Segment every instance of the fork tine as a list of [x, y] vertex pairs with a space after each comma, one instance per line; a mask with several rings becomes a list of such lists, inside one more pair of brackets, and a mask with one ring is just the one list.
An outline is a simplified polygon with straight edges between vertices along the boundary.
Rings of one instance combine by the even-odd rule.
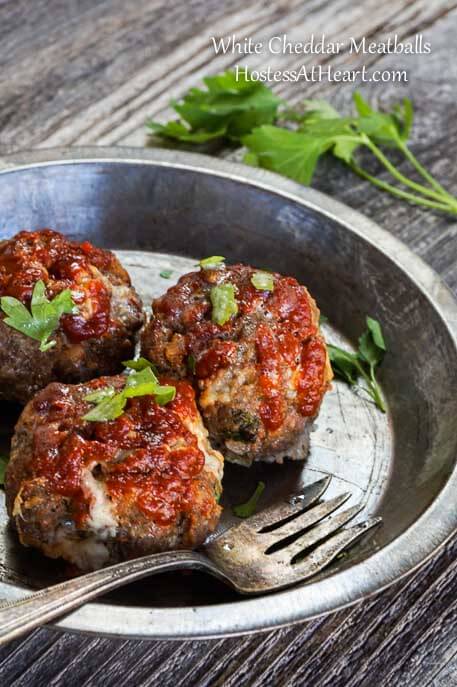
[[372, 517], [361, 523], [357, 524], [338, 533], [319, 546], [301, 561], [291, 567], [295, 572], [295, 581], [303, 580], [316, 574], [330, 564], [337, 556], [365, 533], [382, 522], [382, 517]]
[[268, 526], [301, 512], [317, 501], [327, 488], [331, 480], [330, 475], [305, 487], [288, 502], [285, 501], [278, 506], [272, 506], [252, 516], [244, 521], [251, 528], [257, 531]]
[[277, 543], [286, 538], [299, 533], [317, 523], [330, 514], [346, 502], [351, 496], [351, 492], [347, 492], [328, 501], [320, 503], [309, 509], [298, 514], [296, 518], [289, 522], [268, 533], [268, 537], [273, 541]]
[[363, 505], [359, 504], [340, 513], [334, 517], [327, 520], [321, 524], [307, 532], [302, 536], [288, 546], [270, 555], [276, 558], [289, 563], [296, 555], [326, 538], [341, 527], [358, 513], [362, 509]]

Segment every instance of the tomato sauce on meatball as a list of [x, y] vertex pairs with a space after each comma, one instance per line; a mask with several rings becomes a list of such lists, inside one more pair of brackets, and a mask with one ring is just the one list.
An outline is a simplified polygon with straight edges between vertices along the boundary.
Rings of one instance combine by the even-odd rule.
[[[142, 351], [161, 371], [192, 380], [198, 392], [198, 403], [212, 440], [223, 452], [227, 459], [245, 464], [258, 460], [282, 461], [284, 457], [305, 458], [308, 447], [308, 433], [311, 422], [316, 416], [332, 376], [324, 339], [319, 330], [319, 312], [307, 289], [291, 277], [270, 273], [271, 289], [257, 288], [255, 276], [258, 271], [249, 266], [239, 264], [205, 269], [185, 275], [161, 297], [152, 302], [153, 315], [142, 336]], [[222, 324], [215, 322], [212, 295], [214, 287], [233, 285], [236, 311]]]
[[47, 298], [51, 300], [68, 288], [78, 313], [62, 314], [57, 331], [51, 336], [56, 342], [54, 347], [44, 352], [40, 351], [38, 342], [6, 324], [4, 314], [0, 313], [0, 399], [17, 401], [24, 403], [51, 381], [80, 382], [101, 374], [110, 374], [120, 371], [122, 359], [131, 357], [134, 348], [135, 334], [143, 323], [142, 304], [131, 284], [129, 276], [111, 251], [94, 247], [88, 240], [81, 243], [70, 240], [58, 232], [47, 229], [33, 232], [22, 231], [10, 239], [0, 242], [0, 297], [7, 296], [15, 298], [29, 308], [34, 287], [40, 281], [44, 282]]
[[172, 383], [176, 388], [176, 398], [165, 405], [159, 405], [151, 395], [129, 398], [122, 414], [114, 420], [90, 421], [84, 417], [91, 407], [86, 395], [108, 387], [118, 392], [125, 386], [126, 375], [105, 377], [80, 385], [51, 384], [37, 395], [25, 408], [16, 428], [5, 483], [8, 511], [18, 532], [22, 544], [35, 547], [52, 557], [62, 557], [85, 571], [124, 559], [158, 551], [198, 546], [214, 529], [220, 516], [219, 500], [223, 465], [222, 456], [210, 446], [195, 401], [194, 390], [188, 382], [160, 379], [163, 384]]

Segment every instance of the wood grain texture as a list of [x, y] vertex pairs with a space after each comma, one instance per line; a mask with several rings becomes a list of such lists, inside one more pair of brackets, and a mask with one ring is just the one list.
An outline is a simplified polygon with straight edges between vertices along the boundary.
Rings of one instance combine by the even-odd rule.
[[[380, 40], [395, 33], [403, 40], [422, 30], [432, 45], [432, 55], [312, 56], [283, 56], [267, 60], [282, 69], [313, 63], [357, 68], [363, 63], [374, 68], [406, 68], [411, 78], [407, 84], [364, 85], [363, 91], [382, 106], [408, 94], [413, 99], [417, 116], [413, 134], [413, 151], [449, 189], [457, 193], [457, 43], [457, 0], [307, 0], [227, 0], [191, 0], [187, 2], [103, 0], [3, 0], [0, 5], [0, 154], [30, 147], [91, 144], [146, 145], [144, 122], [148, 116], [167, 119], [168, 103], [205, 75], [230, 67], [236, 61], [233, 55], [214, 56], [208, 37], [232, 34], [263, 39], [286, 32], [292, 40], [303, 40], [314, 32], [335, 41], [354, 36]], [[299, 686], [325, 687], [449, 687], [457, 685], [457, 584], [455, 539], [414, 574], [375, 597], [346, 610], [300, 625], [253, 636], [210, 641], [152, 642], [86, 637], [43, 629], [0, 649], [0, 684], [7, 686], [76, 685], [188, 687], [197, 686], [258, 687]], [[451, 218], [400, 203], [331, 163], [322, 165], [313, 185], [367, 214], [406, 243], [444, 277], [450, 288], [457, 294], [457, 223]], [[274, 90], [296, 103], [303, 97], [328, 97], [343, 109], [349, 109], [353, 85], [315, 84], [281, 84]], [[254, 68], [266, 62], [263, 56], [251, 56], [242, 62]]]

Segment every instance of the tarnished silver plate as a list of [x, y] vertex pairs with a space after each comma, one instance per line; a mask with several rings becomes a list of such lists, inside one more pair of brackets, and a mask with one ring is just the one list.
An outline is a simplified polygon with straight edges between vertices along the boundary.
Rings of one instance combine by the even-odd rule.
[[[146, 305], [195, 265], [195, 259], [209, 254], [224, 254], [230, 262], [242, 261], [295, 276], [310, 288], [330, 323], [323, 326], [330, 342], [351, 346], [363, 328], [366, 313], [382, 321], [389, 348], [380, 377], [390, 410], [385, 416], [364, 397], [337, 381], [326, 397], [312, 435], [310, 454], [305, 462], [258, 466], [250, 469], [226, 465], [223, 529], [232, 521], [230, 505], [244, 501], [260, 478], [267, 484], [262, 507], [329, 473], [334, 475], [328, 495], [351, 490], [353, 501], [365, 504], [359, 520], [370, 514], [382, 514], [384, 525], [370, 538], [310, 583], [261, 599], [243, 599], [213, 580], [194, 573], [150, 578], [76, 611], [58, 623], [61, 628], [109, 634], [156, 638], [204, 637], [242, 633], [297, 622], [350, 604], [389, 585], [421, 563], [451, 536], [457, 526], [456, 492], [457, 418], [457, 305], [439, 278], [401, 243], [359, 214], [321, 194], [265, 172], [196, 155], [163, 151], [94, 148], [25, 153], [0, 163], [0, 239], [21, 229], [50, 226], [67, 234], [115, 249], [129, 272]], [[0, 492], [0, 600], [17, 598], [27, 590], [57, 581], [64, 575], [64, 567], [20, 546], [7, 525], [3, 496]], [[6, 444], [19, 409], [3, 406], [1, 431]], [[158, 275], [165, 268], [174, 270], [168, 281]]]

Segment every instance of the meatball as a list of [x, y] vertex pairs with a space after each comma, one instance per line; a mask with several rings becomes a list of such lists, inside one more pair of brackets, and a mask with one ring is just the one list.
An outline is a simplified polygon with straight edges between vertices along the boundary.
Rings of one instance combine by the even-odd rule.
[[51, 301], [60, 293], [69, 288], [78, 313], [63, 314], [51, 338], [55, 343], [49, 350], [40, 351], [40, 342], [5, 323], [5, 313], [0, 311], [0, 399], [26, 403], [38, 391], [53, 381], [73, 383], [82, 382], [102, 374], [113, 374], [120, 371], [122, 360], [132, 357], [135, 344], [135, 334], [143, 324], [144, 318], [140, 299], [131, 285], [129, 276], [112, 252], [94, 247], [88, 242], [78, 243], [69, 240], [59, 233], [48, 229], [34, 232], [22, 231], [11, 239], [0, 242], [0, 296], [14, 297], [29, 309], [34, 288], [40, 280], [45, 284], [45, 296]]
[[[239, 264], [233, 266], [205, 269], [185, 275], [163, 296], [152, 302], [153, 315], [142, 334], [142, 354], [156, 364], [159, 370], [179, 377], [192, 379], [198, 394], [198, 403], [211, 440], [223, 453], [227, 460], [247, 465], [258, 460], [282, 462], [284, 457], [304, 459], [308, 451], [310, 428], [332, 376], [325, 342], [319, 331], [319, 312], [307, 289], [292, 278], [257, 271], [248, 266]], [[222, 299], [223, 323], [216, 309]]]
[[124, 387], [126, 376], [105, 377], [80, 385], [50, 384], [26, 405], [16, 427], [5, 482], [7, 509], [22, 544], [36, 548], [52, 558], [62, 557], [82, 570], [89, 570], [122, 560], [161, 551], [199, 546], [217, 524], [221, 509], [218, 503], [221, 492], [223, 461], [221, 454], [211, 448], [196, 405], [193, 387], [185, 381], [171, 382], [176, 388], [176, 397], [166, 405], [159, 405], [151, 395], [130, 398], [121, 415], [113, 420], [89, 421], [83, 417], [93, 406], [84, 398], [90, 393], [107, 387], [119, 391]]

